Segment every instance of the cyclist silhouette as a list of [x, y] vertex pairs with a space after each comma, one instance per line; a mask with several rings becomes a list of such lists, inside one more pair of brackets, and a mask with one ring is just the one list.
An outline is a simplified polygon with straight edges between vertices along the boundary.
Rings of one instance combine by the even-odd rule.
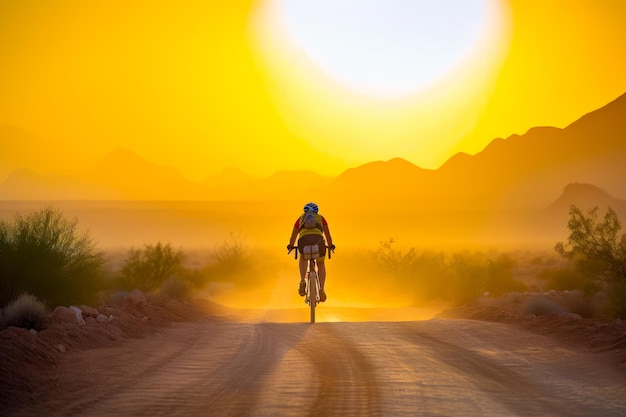
[[[294, 225], [287, 249], [292, 250], [297, 239], [298, 250], [302, 254], [304, 246], [313, 245], [318, 245], [320, 258], [317, 260], [320, 290], [320, 301], [324, 302], [327, 298], [325, 290], [326, 269], [324, 260], [327, 246], [331, 251], [335, 249], [326, 219], [318, 213], [319, 209], [316, 203], [310, 202], [303, 207], [303, 214], [299, 216]], [[306, 285], [305, 276], [307, 268], [307, 260], [301, 255], [299, 263], [300, 276], [299, 295], [303, 297], [306, 293]]]

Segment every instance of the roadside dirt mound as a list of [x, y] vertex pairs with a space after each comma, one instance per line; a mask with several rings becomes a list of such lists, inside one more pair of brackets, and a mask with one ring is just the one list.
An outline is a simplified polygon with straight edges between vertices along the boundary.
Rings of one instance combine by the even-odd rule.
[[[612, 354], [622, 365], [626, 367], [626, 320], [617, 320], [609, 321], [596, 318], [584, 318], [570, 310], [571, 298], [562, 293], [549, 293], [547, 294], [520, 294], [510, 295], [499, 298], [491, 298], [479, 299], [465, 305], [443, 311], [437, 317], [444, 318], [459, 318], [506, 323], [536, 333], [548, 336], [575, 347], [588, 349], [595, 352], [606, 352]], [[533, 301], [541, 301], [533, 306]]]
[[143, 337], [164, 327], [170, 326], [172, 322], [208, 320], [218, 311], [218, 306], [207, 302], [182, 302], [174, 300], [150, 300], [141, 293], [136, 291], [113, 304], [103, 306], [97, 309], [86, 306], [81, 306], [79, 315], [72, 308], [58, 307], [46, 318], [45, 329], [39, 332], [15, 327], [10, 327], [0, 332], [0, 387], [0, 416], [3, 405], [21, 403], [35, 400], [33, 392], [54, 392], [62, 389], [57, 384], [58, 363], [61, 356], [73, 351], [110, 347], [123, 340]]

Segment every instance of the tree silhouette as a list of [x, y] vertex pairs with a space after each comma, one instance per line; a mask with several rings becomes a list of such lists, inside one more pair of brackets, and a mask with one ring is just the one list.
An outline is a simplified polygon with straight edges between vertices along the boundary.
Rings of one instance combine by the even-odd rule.
[[594, 207], [585, 213], [574, 205], [570, 205], [568, 227], [570, 234], [566, 243], [558, 242], [555, 246], [555, 251], [564, 257], [573, 261], [576, 268], [590, 275], [590, 279], [602, 283], [609, 293], [612, 300], [613, 313], [618, 316], [626, 316], [626, 234], [620, 234], [621, 224], [615, 210], [609, 206], [602, 220], [598, 219], [598, 207]]

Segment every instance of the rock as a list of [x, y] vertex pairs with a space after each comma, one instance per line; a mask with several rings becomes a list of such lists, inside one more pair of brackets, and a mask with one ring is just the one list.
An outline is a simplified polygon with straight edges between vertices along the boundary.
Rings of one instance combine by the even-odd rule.
[[107, 317], [108, 316], [106, 316], [102, 314], [98, 314], [96, 317], [96, 321], [99, 323], [105, 323], [109, 321]]
[[83, 313], [81, 309], [79, 307], [75, 306], [69, 306], [71, 307], [69, 308], [75, 312], [75, 316], [77, 321], [80, 326], [84, 326], [86, 324], [84, 319], [83, 318]]
[[97, 309], [85, 305], [81, 305], [80, 308], [82, 311], [84, 317], [91, 316], [91, 317], [95, 317], [99, 314]]
[[37, 330], [33, 329], [30, 329], [29, 332], [34, 335], [37, 335], [38, 334]]
[[127, 298], [131, 303], [138, 305], [142, 305], [147, 303], [147, 298], [143, 292], [139, 290], [135, 289], [136, 290], [131, 291]]
[[51, 313], [52, 318], [54, 322], [66, 324], [76, 324], [77, 320], [75, 311], [67, 307], [59, 306]]
[[66, 349], [64, 345], [62, 344], [58, 344], [54, 347], [60, 352], [65, 353], [66, 351]]
[[582, 316], [578, 315], [580, 314], [572, 313], [564, 313], [562, 317], [574, 320], [583, 320]]
[[35, 343], [37, 338], [35, 334], [31, 333], [29, 330], [22, 328], [13, 326], [9, 326], [1, 332], [3, 337], [24, 343]]

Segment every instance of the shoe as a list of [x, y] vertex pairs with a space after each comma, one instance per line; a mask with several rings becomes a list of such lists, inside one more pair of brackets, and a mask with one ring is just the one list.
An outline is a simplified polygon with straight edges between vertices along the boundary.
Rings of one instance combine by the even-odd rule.
[[306, 283], [303, 279], [302, 281], [301, 279], [299, 287], [299, 291], [298, 291], [300, 296], [302, 296], [306, 295]]
[[320, 298], [320, 302], [325, 302], [327, 298], [327, 296], [324, 290], [320, 290], [320, 295], [319, 293]]

